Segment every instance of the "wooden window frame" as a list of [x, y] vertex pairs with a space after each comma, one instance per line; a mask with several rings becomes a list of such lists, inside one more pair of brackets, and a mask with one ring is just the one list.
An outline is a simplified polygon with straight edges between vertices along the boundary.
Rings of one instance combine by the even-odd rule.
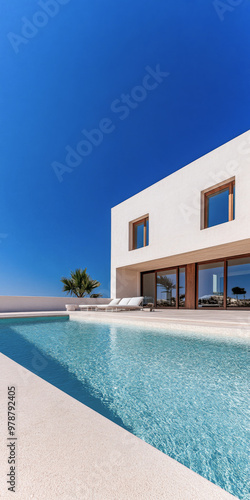
[[137, 240], [136, 229], [138, 225], [144, 224], [143, 244], [143, 246], [138, 248], [144, 248], [142, 247], [148, 246], [147, 241], [147, 220], [149, 223], [149, 216], [146, 216], [132, 223], [133, 227], [132, 226], [133, 242], [132, 249], [134, 250], [138, 249], [137, 244]]
[[[228, 275], [228, 263], [229, 261], [241, 259], [250, 257], [250, 253], [245, 254], [241, 254], [237, 255], [229, 256], [222, 258], [214, 259], [206, 261], [199, 261], [196, 265], [196, 309], [201, 310], [234, 310], [236, 311], [243, 310], [238, 307], [227, 306], [227, 297]], [[222, 307], [205, 307], [199, 308], [198, 303], [198, 282], [199, 284], [198, 267], [199, 265], [208, 264], [218, 263], [219, 262], [224, 263], [224, 299]], [[250, 309], [247, 307], [243, 309], [249, 311]]]
[[[214, 259], [206, 261], [198, 262], [196, 264], [196, 310], [201, 310], [205, 309], [208, 310], [222, 310], [226, 309], [226, 305], [227, 283], [227, 276], [225, 273], [227, 270], [227, 258], [217, 258], [219, 259]], [[207, 306], [199, 307], [199, 266], [204, 265], [211, 264], [215, 263], [214, 264], [218, 263], [222, 263], [223, 272], [224, 272], [223, 278], [224, 282], [223, 291], [223, 306]]]
[[218, 187], [213, 188], [208, 191], [204, 193], [204, 229], [206, 229], [212, 227], [216, 227], [214, 226], [208, 226], [208, 215], [209, 211], [208, 207], [209, 203], [209, 197], [213, 195], [218, 194], [223, 191], [227, 189], [229, 189], [229, 197], [228, 216], [228, 220], [227, 222], [234, 220], [234, 194], [233, 194], [235, 186], [235, 179], [221, 185]]
[[155, 283], [154, 290], [155, 296], [154, 307], [157, 308], [157, 274], [160, 272], [175, 270], [176, 272], [176, 303], [175, 307], [171, 307], [170, 309], [186, 309], [186, 304], [185, 307], [180, 308], [179, 303], [179, 273], [180, 269], [185, 269], [185, 292], [186, 294], [187, 284], [187, 267], [185, 263], [184, 265], [167, 267], [168, 268], [162, 268], [154, 270], [144, 271], [140, 273], [140, 285], [141, 295], [143, 295], [143, 275], [151, 273], [155, 275]]
[[[236, 260], [250, 257], [250, 253], [246, 254], [232, 255], [222, 258], [212, 259], [204, 261], [198, 261], [195, 265], [195, 296], [196, 294], [195, 303], [195, 310], [236, 310], [234, 311], [244, 310], [237, 307], [227, 306], [227, 296], [228, 274], [228, 261]], [[219, 307], [205, 307], [199, 308], [198, 303], [198, 289], [199, 279], [198, 266], [204, 264], [208, 264], [217, 263], [220, 262], [224, 264], [224, 297], [223, 306]], [[178, 276], [180, 268], [185, 268], [185, 292], [187, 295], [187, 266], [185, 263], [184, 265], [174, 266], [165, 268], [155, 269], [150, 270], [141, 272], [140, 275], [141, 295], [143, 295], [143, 275], [150, 273], [154, 273], [155, 277], [155, 302], [154, 307], [157, 308], [157, 280], [156, 280], [158, 272], [177, 269]], [[176, 307], [171, 309], [187, 309], [185, 302], [185, 308], [179, 308], [179, 294], [178, 292], [178, 300], [176, 300]], [[249, 312], [250, 308], [247, 307], [243, 309]], [[179, 276], [178, 278], [178, 291], [179, 289]]]

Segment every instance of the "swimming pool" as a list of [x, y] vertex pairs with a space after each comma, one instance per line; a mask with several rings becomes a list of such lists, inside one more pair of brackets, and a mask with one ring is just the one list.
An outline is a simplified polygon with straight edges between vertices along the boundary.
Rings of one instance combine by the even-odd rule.
[[130, 431], [137, 436], [241, 499], [250, 499], [250, 493], [247, 485], [248, 457], [246, 430], [248, 423], [248, 378], [247, 357], [248, 345], [244, 341], [225, 340], [189, 334], [135, 326], [70, 321], [66, 318], [48, 318], [39, 321], [32, 319], [0, 322], [0, 351], [72, 396]]

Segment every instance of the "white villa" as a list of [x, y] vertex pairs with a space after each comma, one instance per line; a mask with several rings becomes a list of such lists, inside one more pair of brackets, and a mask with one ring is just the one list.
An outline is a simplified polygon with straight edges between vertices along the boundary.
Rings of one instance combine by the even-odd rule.
[[144, 296], [144, 304], [152, 303], [157, 307], [194, 309], [199, 308], [214, 308], [218, 309], [235, 308], [250, 308], [250, 130], [172, 174], [113, 208], [112, 213], [111, 280], [111, 297], [121, 297]]

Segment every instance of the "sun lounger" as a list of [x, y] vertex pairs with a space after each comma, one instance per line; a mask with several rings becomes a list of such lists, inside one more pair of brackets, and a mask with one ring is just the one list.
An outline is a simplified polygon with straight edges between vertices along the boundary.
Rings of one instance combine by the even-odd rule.
[[[123, 307], [128, 304], [131, 299], [132, 298], [125, 298], [121, 299], [115, 299], [112, 301], [111, 302], [106, 309], [107, 310], [115, 311], [119, 310], [116, 308], [121, 307]], [[104, 307], [102, 307], [102, 310], [104, 310]], [[99, 309], [100, 308], [96, 309], [99, 310]], [[116, 301], [118, 302], [115, 302]], [[100, 309], [101, 311], [101, 308]]]
[[85, 310], [89, 311], [90, 310], [94, 310], [96, 309], [96, 305], [92, 304], [86, 305], [88, 304], [83, 304], [85, 305], [79, 305], [79, 309], [81, 310]]
[[113, 307], [113, 309], [118, 311], [121, 310], [140, 310], [142, 309], [142, 305], [143, 297], [132, 297], [134, 298], [126, 299], [122, 299], [117, 305]]
[[112, 299], [110, 303], [106, 304], [87, 304], [79, 305], [80, 310], [105, 310], [109, 308], [109, 307], [112, 308], [114, 304], [115, 305], [117, 305], [119, 303], [120, 299]]
[[120, 303], [120, 298], [116, 298], [118, 299], [112, 299], [110, 303], [108, 304], [106, 304], [96, 305], [96, 310], [108, 310], [113, 309], [114, 306], [118, 305], [119, 301]]

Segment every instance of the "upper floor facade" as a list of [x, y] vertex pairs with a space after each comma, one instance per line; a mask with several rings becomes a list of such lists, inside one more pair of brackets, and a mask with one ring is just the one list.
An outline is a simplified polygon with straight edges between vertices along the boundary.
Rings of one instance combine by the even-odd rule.
[[141, 273], [153, 270], [162, 269], [208, 261], [223, 258], [250, 254], [250, 131], [248, 131], [130, 198], [112, 209], [111, 262], [111, 296], [138, 295], [141, 291]]

